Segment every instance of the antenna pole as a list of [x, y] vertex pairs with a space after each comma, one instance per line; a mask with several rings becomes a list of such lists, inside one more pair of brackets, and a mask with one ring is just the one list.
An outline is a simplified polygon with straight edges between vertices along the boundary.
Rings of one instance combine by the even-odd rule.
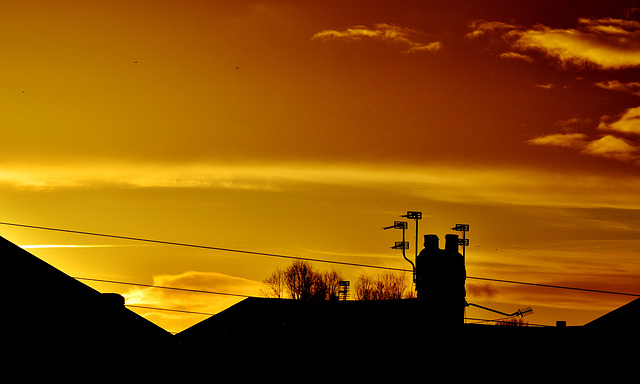
[[382, 228], [385, 230], [388, 229], [402, 229], [402, 242], [396, 242], [392, 249], [401, 249], [402, 251], [403, 258], [409, 262], [412, 266], [415, 281], [415, 264], [411, 260], [406, 257], [405, 250], [408, 249], [409, 245], [405, 240], [405, 231], [408, 227], [407, 222], [405, 221], [394, 221], [394, 225]]
[[[408, 211], [406, 215], [402, 215], [401, 217], [405, 217], [409, 219], [415, 219], [416, 224], [415, 249], [415, 254], [414, 263], [405, 257], [414, 267], [413, 272], [413, 280], [415, 285], [416, 280], [416, 276], [415, 263], [417, 263], [418, 249], [419, 248], [418, 243], [418, 238], [419, 234], [418, 229], [418, 222], [422, 217], [422, 212], [416, 211]], [[404, 250], [403, 255], [404, 257]]]
[[463, 232], [462, 239], [459, 239], [459, 245], [462, 246], [462, 252], [463, 262], [467, 261], [466, 260], [465, 255], [466, 246], [468, 246], [469, 242], [466, 238], [466, 232], [469, 231], [469, 225], [467, 224], [456, 224], [455, 227], [451, 228], [453, 230]]

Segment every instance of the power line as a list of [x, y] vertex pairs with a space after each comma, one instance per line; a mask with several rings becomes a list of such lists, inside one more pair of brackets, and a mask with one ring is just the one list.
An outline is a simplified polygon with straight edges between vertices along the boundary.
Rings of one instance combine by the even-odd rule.
[[139, 286], [151, 288], [156, 288], [160, 289], [180, 291], [194, 293], [199, 293], [221, 295], [247, 298], [252, 297], [258, 297], [249, 295], [222, 292], [203, 290], [173, 287], [161, 286], [148, 284], [125, 282], [110, 280], [90, 278], [78, 277], [74, 277], [75, 279], [80, 280], [108, 283], [114, 284], [127, 285]]
[[[173, 287], [160, 286], [147, 284], [116, 281], [112, 280], [78, 277], [74, 277], [75, 279], [80, 280], [126, 285], [140, 286], [145, 287], [172, 290], [194, 293], [199, 293], [232, 296], [247, 298], [261, 298], [257, 296], [221, 292]], [[126, 307], [162, 311], [211, 316], [216, 315], [213, 313], [202, 312], [183, 310], [173, 309], [156, 307], [130, 304], [125, 304]], [[466, 320], [470, 320], [477, 321], [478, 323], [497, 322], [508, 318], [492, 319], [485, 319], [465, 317]], [[544, 326], [546, 325], [531, 324], [527, 324], [531, 326]]]
[[[243, 250], [194, 244], [142, 238], [136, 237], [116, 235], [84, 231], [38, 226], [4, 222], [0, 222], [0, 225], [4, 225], [27, 228], [93, 236], [103, 237], [168, 245], [203, 249], [245, 254], [278, 258], [290, 259], [332, 264], [388, 270], [403, 272], [414, 272], [408, 269], [349, 262], [319, 259], [270, 253]], [[474, 280], [478, 280], [539, 287], [597, 293], [617, 295], [636, 297], [640, 297], [640, 294], [600, 290], [538, 283], [534, 283], [511, 280], [467, 276], [467, 279]]]
[[628, 296], [636, 297], [640, 297], [640, 294], [627, 293], [621, 292], [610, 291], [591, 289], [587, 288], [573, 287], [564, 286], [548, 284], [526, 282], [509, 280], [488, 278], [476, 277], [467, 276], [467, 279], [471, 279], [487, 281], [515, 284], [533, 286], [549, 288], [579, 291], [597, 293]]
[[[495, 319], [487, 319], [479, 318], [465, 317], [465, 320], [469, 320], [474, 321], [466, 324], [474, 324], [493, 323], [497, 323], [502, 321], [507, 320], [507, 318]], [[532, 327], [553, 327], [553, 325], [536, 324], [527, 322], [525, 326]]]
[[4, 225], [27, 228], [85, 235], [119, 239], [152, 243], [166, 245], [178, 246], [203, 249], [220, 251], [253, 255], [288, 259], [299, 260], [303, 260], [313, 262], [335, 264], [349, 266], [363, 267], [409, 272], [409, 270], [401, 268], [388, 267], [371, 265], [359, 263], [347, 262], [309, 258], [271, 253], [259, 252], [228, 248], [200, 245], [194, 244], [133, 237], [83, 231], [28, 225], [4, 222], [0, 222], [0, 225]]
[[136, 305], [129, 304], [125, 304], [126, 307], [130, 307], [144, 309], [163, 311], [176, 312], [190, 314], [212, 316], [216, 314], [210, 313], [201, 312], [182, 310], [172, 309], [155, 307]]

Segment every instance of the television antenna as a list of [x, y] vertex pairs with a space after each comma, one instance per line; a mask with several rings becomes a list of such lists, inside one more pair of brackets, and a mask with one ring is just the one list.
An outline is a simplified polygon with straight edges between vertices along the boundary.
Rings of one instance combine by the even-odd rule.
[[409, 243], [405, 241], [405, 232], [408, 227], [408, 223], [405, 221], [394, 221], [394, 224], [391, 226], [384, 227], [383, 230], [392, 229], [402, 229], [402, 241], [400, 242], [396, 241], [394, 246], [390, 247], [393, 249], [401, 249], [403, 257], [412, 265], [413, 277], [413, 281], [415, 282], [416, 273], [415, 264], [411, 260], [406, 257], [405, 250], [409, 248]]
[[462, 239], [459, 239], [458, 242], [459, 245], [462, 246], [462, 251], [463, 261], [466, 260], [465, 257], [465, 250], [466, 248], [469, 244], [469, 239], [466, 239], [466, 232], [469, 231], [469, 224], [456, 224], [455, 227], [451, 228], [453, 230], [462, 232]]
[[523, 317], [529, 315], [533, 313], [533, 309], [530, 307], [519, 309], [513, 313], [510, 314], [500, 311], [483, 306], [476, 304], [470, 303], [466, 303], [465, 306], [472, 306], [489, 311], [500, 314], [507, 317], [513, 317], [518, 316]]

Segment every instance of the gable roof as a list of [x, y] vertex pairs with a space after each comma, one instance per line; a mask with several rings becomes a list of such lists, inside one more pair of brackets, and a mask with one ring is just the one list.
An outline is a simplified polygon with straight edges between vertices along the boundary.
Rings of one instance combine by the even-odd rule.
[[[504, 377], [534, 371], [544, 376], [552, 374], [557, 377], [588, 378], [595, 372], [609, 372], [614, 365], [619, 372], [627, 372], [632, 366], [633, 355], [628, 354], [624, 338], [611, 338], [592, 327], [501, 327], [489, 325], [467, 324], [450, 327], [438, 321], [438, 311], [415, 299], [380, 301], [315, 301], [307, 302], [285, 299], [247, 298], [239, 303], [175, 335], [182, 348], [180, 367], [197, 376], [214, 370], [221, 380], [250, 382], [261, 379], [276, 366], [281, 368], [277, 380], [282, 383], [303, 381], [322, 382], [355, 380], [375, 382], [413, 380], [417, 377], [433, 377], [437, 373], [463, 377], [495, 378], [497, 371]], [[637, 308], [638, 301], [624, 310]]]
[[53, 306], [66, 302], [82, 300], [82, 301], [99, 299], [101, 293], [74, 279], [23, 249], [0, 236], [0, 253], [2, 257], [2, 264], [4, 269], [11, 272], [4, 275], [2, 280], [3, 292], [13, 292], [6, 297], [15, 305], [24, 305], [30, 307], [45, 305]]
[[640, 318], [640, 297], [584, 325], [587, 328], [600, 329], [604, 330], [606, 329], [622, 331], [623, 330], [627, 332], [633, 330], [639, 334], [638, 321]]
[[[289, 378], [302, 382], [314, 382], [345, 381], [349, 379], [365, 380], [372, 372], [356, 367], [370, 357], [372, 362], [381, 355], [385, 355], [385, 370], [393, 365], [401, 366], [411, 360], [407, 347], [415, 347], [413, 338], [417, 307], [415, 300], [362, 301], [306, 301], [251, 297], [175, 335], [181, 347], [181, 365], [185, 371], [193, 373], [196, 377], [214, 369], [220, 381], [241, 382], [250, 382], [261, 379], [265, 373], [278, 366], [281, 371], [276, 380], [287, 383]], [[407, 371], [394, 369], [395, 380]], [[377, 371], [377, 375], [384, 375], [389, 372]], [[380, 377], [369, 377], [378, 383]], [[210, 367], [215, 362], [217, 368]]]
[[132, 353], [136, 359], [151, 362], [151, 358], [162, 360], [162, 354], [170, 351], [173, 340], [171, 334], [126, 308], [122, 296], [115, 294], [103, 294], [73, 278], [0, 236], [0, 257], [4, 272], [0, 284], [9, 329], [5, 329], [4, 347], [11, 351], [8, 367], [23, 369], [24, 364], [55, 368], [58, 373], [66, 366], [81, 370], [83, 366], [91, 370], [107, 367], [113, 372], [117, 372], [117, 361]]

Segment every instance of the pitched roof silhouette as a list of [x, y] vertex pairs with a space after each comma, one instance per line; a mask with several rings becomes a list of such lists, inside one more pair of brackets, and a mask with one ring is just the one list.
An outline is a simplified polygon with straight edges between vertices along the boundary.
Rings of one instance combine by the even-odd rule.
[[[380, 301], [300, 301], [284, 299], [249, 298], [175, 335], [183, 348], [179, 365], [196, 376], [215, 368], [218, 377], [223, 381], [253, 382], [260, 379], [275, 366], [279, 367], [277, 381], [282, 382], [319, 382], [355, 380], [361, 382], [396, 382], [419, 378], [436, 378], [445, 373], [449, 379], [472, 377], [477, 378], [542, 377], [581, 379], [600, 373], [610, 374], [613, 366], [619, 373], [629, 373], [634, 365], [635, 355], [628, 354], [628, 346], [622, 338], [610, 338], [607, 332], [587, 327], [516, 327], [470, 324], [448, 326], [438, 321], [438, 313], [416, 299]], [[633, 342], [637, 342], [637, 333], [629, 333]]]
[[36, 366], [62, 373], [67, 369], [80, 373], [84, 368], [92, 371], [104, 369], [112, 373], [121, 372], [122, 367], [119, 362], [128, 356], [145, 362], [151, 358], [162, 360], [162, 353], [169, 353], [173, 341], [171, 334], [124, 307], [124, 298], [116, 294], [103, 294], [69, 276], [0, 236], [0, 253], [4, 274], [1, 285], [4, 298], [4, 311], [9, 314], [3, 345], [12, 353], [4, 360], [9, 368], [24, 373], [25, 366]]
[[64, 375], [86, 373], [133, 378], [125, 361], [144, 367], [141, 377], [148, 381], [153, 373], [166, 380], [172, 375], [182, 378], [207, 376], [222, 382], [252, 382], [271, 378], [280, 382], [372, 381], [377, 382], [437, 378], [444, 373], [451, 379], [468, 377], [481, 378], [518, 377], [525, 374], [552, 375], [556, 378], [592, 378], [593, 373], [610, 373], [613, 366], [617, 373], [629, 374], [638, 358], [628, 350], [640, 340], [635, 322], [640, 306], [638, 299], [582, 327], [553, 328], [503, 327], [469, 324], [450, 325], [442, 322], [436, 309], [417, 299], [378, 301], [301, 301], [281, 299], [249, 298], [173, 336], [126, 308], [122, 297], [115, 294], [102, 294], [69, 276], [0, 236], [0, 255], [5, 274], [2, 280], [5, 319], [9, 319], [2, 346], [11, 353], [3, 361], [6, 373], [44, 372], [50, 379], [57, 373]]
[[[287, 299], [249, 298], [175, 335], [178, 341], [184, 348], [180, 365], [195, 375], [206, 373], [214, 363], [219, 367], [216, 372], [221, 381], [253, 382], [275, 367], [279, 367], [277, 381], [319, 382], [374, 379], [376, 383], [384, 376], [393, 373], [395, 380], [408, 374], [407, 370], [391, 368], [409, 363], [413, 359], [407, 347], [415, 348], [415, 329], [412, 323], [417, 317], [418, 306], [415, 300], [361, 301], [303, 301]], [[384, 361], [374, 375], [363, 367], [383, 357]]]
[[640, 332], [640, 328], [638, 326], [638, 322], [640, 318], [640, 297], [584, 325], [589, 328], [605, 329], [637, 333]]

